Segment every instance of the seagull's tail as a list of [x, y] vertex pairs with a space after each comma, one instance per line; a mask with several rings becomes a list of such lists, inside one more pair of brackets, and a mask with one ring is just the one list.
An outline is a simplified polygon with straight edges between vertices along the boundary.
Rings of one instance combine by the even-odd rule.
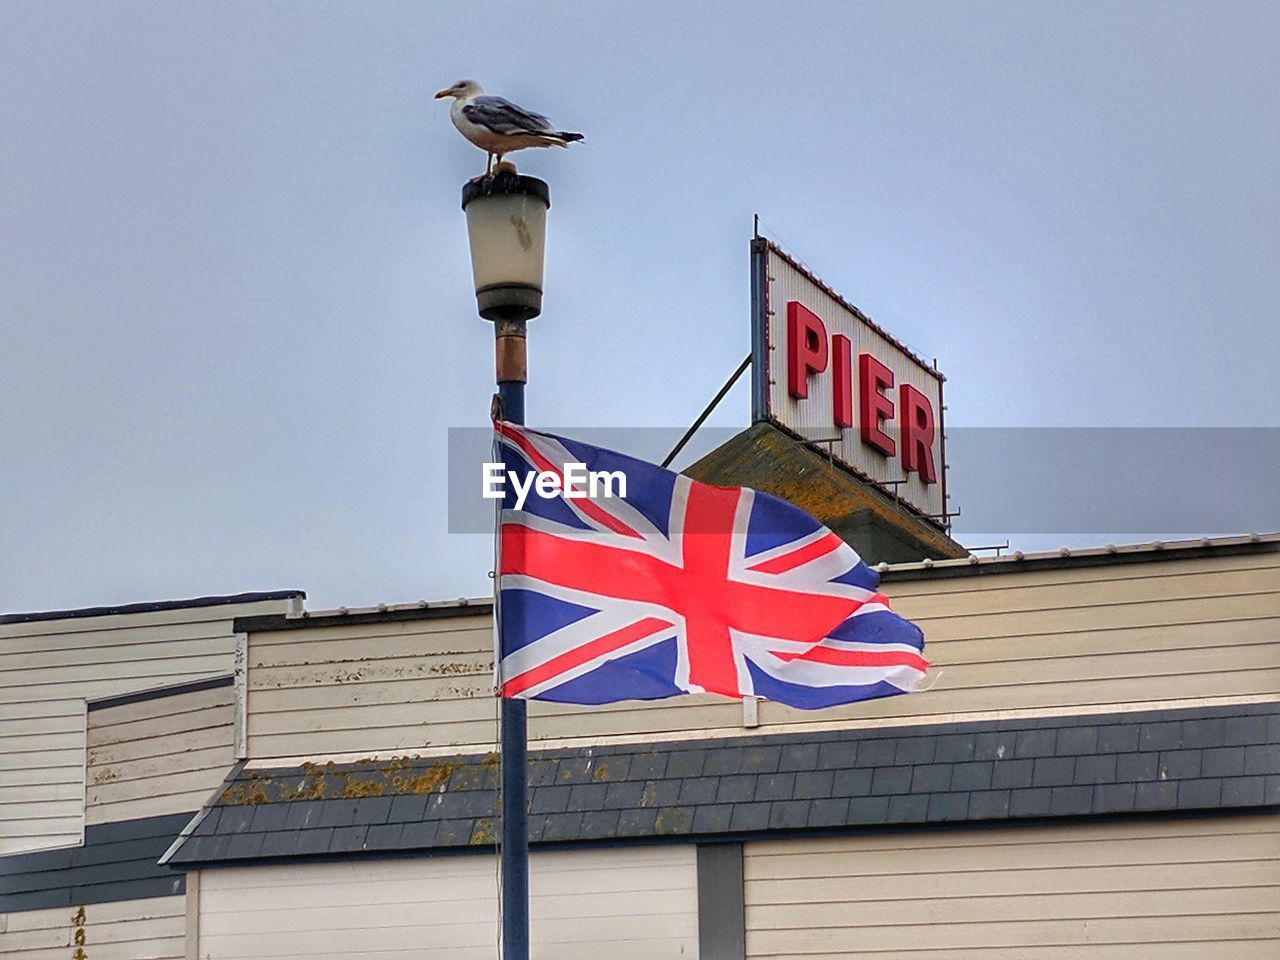
[[554, 136], [565, 143], [580, 141], [584, 139], [584, 135], [580, 133], [561, 131], [554, 133]]

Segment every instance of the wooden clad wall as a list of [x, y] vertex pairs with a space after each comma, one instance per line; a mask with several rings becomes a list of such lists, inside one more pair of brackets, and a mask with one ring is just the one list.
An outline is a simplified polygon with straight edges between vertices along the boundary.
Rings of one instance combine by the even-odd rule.
[[339, 754], [347, 752], [405, 749], [425, 746], [475, 743], [486, 716], [492, 716], [492, 622], [488, 615], [353, 626], [326, 626], [249, 634], [247, 724], [250, 757]]
[[[338, 956], [363, 960], [400, 960], [407, 957], [446, 960], [490, 960], [496, 954], [496, 866], [491, 850], [484, 855], [228, 868], [200, 872], [198, 956], [203, 960], [257, 960], [262, 957]], [[530, 859], [532, 954], [564, 960], [687, 960], [698, 955], [695, 846], [535, 852]]]
[[[489, 615], [351, 626], [333, 625], [249, 635], [248, 732], [250, 757], [286, 757], [442, 747], [491, 748], [494, 742], [493, 629]], [[635, 735], [701, 727], [737, 730], [742, 707], [728, 701], [697, 698], [705, 702], [677, 706], [628, 704], [585, 711], [532, 703], [530, 739], [612, 734]]]
[[242, 615], [286, 612], [290, 600], [174, 609], [145, 613], [0, 624], [0, 854], [78, 843], [82, 834], [86, 737], [84, 701], [227, 673], [234, 669], [233, 617]]
[[875, 834], [866, 836], [747, 843], [744, 865], [748, 957], [775, 960], [851, 956], [863, 960], [984, 960], [996, 956], [1016, 956], [1021, 960], [1128, 960], [1132, 958], [1266, 960], [1280, 955], [1280, 813], [1262, 815]]
[[88, 711], [88, 738], [86, 822], [92, 824], [199, 810], [234, 764], [234, 689], [230, 684], [216, 688], [175, 694], [123, 705]]
[[163, 897], [151, 899], [96, 904], [83, 907], [65, 907], [0, 915], [0, 960], [66, 960], [74, 956], [78, 947], [83, 950], [83, 956], [92, 960], [183, 960], [185, 953], [185, 901], [183, 897]]
[[[758, 733], [822, 726], [976, 719], [1000, 711], [1059, 713], [1209, 703], [1230, 698], [1280, 698], [1280, 552], [1240, 555], [904, 581], [885, 581], [895, 608], [924, 627], [934, 667], [927, 692], [812, 713], [761, 702]], [[340, 618], [307, 628], [250, 635], [248, 723], [250, 757], [261, 758], [464, 747], [488, 749], [494, 741], [491, 622], [486, 615], [344, 627]], [[536, 703], [530, 706], [530, 739], [543, 742], [743, 733], [743, 709], [737, 704], [707, 696], [585, 709]]]
[[[993, 711], [1098, 712], [1128, 705], [1152, 707], [1235, 697], [1280, 698], [1280, 551], [1256, 554], [933, 579], [885, 583], [894, 608], [923, 627], [933, 668], [933, 684], [925, 694], [822, 712], [824, 721], [852, 718], [957, 718]], [[764, 724], [812, 723], [815, 716], [765, 702], [759, 712]]]

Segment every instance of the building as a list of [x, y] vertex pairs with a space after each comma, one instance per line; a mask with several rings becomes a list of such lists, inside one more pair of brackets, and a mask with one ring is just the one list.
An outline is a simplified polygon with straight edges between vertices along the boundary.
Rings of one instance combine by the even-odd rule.
[[[767, 702], [694, 698], [597, 708], [530, 704], [532, 930], [535, 956], [641, 958], [948, 958], [1276, 957], [1280, 939], [1280, 535], [890, 565], [883, 580], [896, 608], [926, 629], [934, 684], [919, 694], [808, 714]], [[0, 857], [0, 958], [84, 958], [491, 957], [496, 954], [495, 745], [491, 608], [487, 601], [305, 612], [294, 595], [269, 595], [248, 606], [172, 607], [157, 613], [155, 644], [176, 644], [188, 617], [232, 614], [217, 666], [132, 683], [131, 691], [83, 689], [88, 751], [84, 844]], [[46, 662], [49, 653], [22, 631], [40, 622], [50, 649], [64, 648], [81, 617], [7, 623], [0, 646], [11, 671]], [[121, 610], [96, 616], [98, 631], [138, 616]], [[75, 834], [73, 816], [44, 839], [64, 843]], [[43, 740], [0, 754], [11, 767]], [[39, 736], [75, 734], [68, 722]]]
[[[157, 874], [154, 863], [236, 754], [231, 732], [203, 726], [203, 709], [218, 697], [230, 702], [231, 690], [206, 690], [234, 671], [239, 647], [232, 623], [237, 616], [300, 611], [303, 593], [289, 591], [116, 607], [0, 616], [0, 958], [71, 957], [93, 933], [99, 957], [183, 956], [185, 876]], [[173, 711], [142, 707], [158, 688], [189, 691]], [[115, 730], [130, 731], [125, 743]]]
[[[817, 712], [703, 696], [590, 708], [529, 705], [532, 955], [557, 960], [724, 960], [858, 957], [864, 960], [1098, 960], [1280, 957], [1280, 534], [977, 559], [950, 538], [942, 374], [768, 240], [752, 240], [752, 426], [688, 469], [697, 480], [769, 491], [812, 513], [879, 567], [896, 610], [924, 627], [933, 671], [926, 691]], [[307, 612], [297, 592], [0, 618], [0, 960], [184, 960], [480, 958], [497, 954], [497, 703], [493, 696], [493, 621], [489, 600]]]

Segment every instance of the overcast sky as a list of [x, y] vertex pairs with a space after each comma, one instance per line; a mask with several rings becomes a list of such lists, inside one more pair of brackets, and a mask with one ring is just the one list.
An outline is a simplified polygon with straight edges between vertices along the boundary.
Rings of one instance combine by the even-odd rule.
[[[747, 244], [754, 211], [776, 239], [948, 375], [948, 426], [1279, 424], [1280, 190], [1277, 186], [1280, 7], [1269, 3], [361, 3], [2, 2], [0, 15], [0, 610], [32, 610], [286, 587], [306, 588], [313, 608], [487, 593], [488, 543], [445, 533], [446, 429], [486, 423], [492, 371], [491, 328], [475, 316], [459, 190], [485, 158], [456, 134], [432, 92], [466, 76], [587, 136], [575, 149], [515, 158], [552, 185], [545, 315], [532, 324], [529, 422], [552, 427], [687, 425], [749, 349]], [[749, 421], [748, 391], [736, 388], [713, 420], [724, 427]]]

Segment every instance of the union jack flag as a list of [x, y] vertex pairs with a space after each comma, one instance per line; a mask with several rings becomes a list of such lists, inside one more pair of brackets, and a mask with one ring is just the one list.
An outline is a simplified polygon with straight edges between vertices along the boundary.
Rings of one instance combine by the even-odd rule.
[[[745, 488], [715, 488], [631, 457], [575, 441], [498, 421], [494, 449], [510, 474], [551, 473], [561, 478], [561, 495], [542, 498], [531, 492], [520, 510], [510, 483], [500, 506], [498, 530], [498, 682], [502, 696], [585, 704], [656, 699], [706, 691], [737, 699], [749, 694], [808, 710], [911, 691], [926, 672], [921, 630], [891, 611], [876, 574], [834, 533], [801, 510], [771, 495]], [[626, 496], [579, 498], [563, 496], [564, 469], [570, 463], [626, 476]]]

